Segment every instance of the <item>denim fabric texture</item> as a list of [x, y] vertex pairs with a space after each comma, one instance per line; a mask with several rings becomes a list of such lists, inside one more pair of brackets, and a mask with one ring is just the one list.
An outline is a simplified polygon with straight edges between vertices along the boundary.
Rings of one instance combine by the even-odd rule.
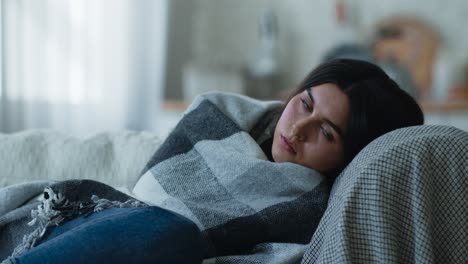
[[28, 264], [33, 263], [117, 263], [201, 263], [203, 256], [202, 239], [198, 227], [190, 220], [173, 212], [157, 207], [141, 207], [139, 208], [111, 208], [86, 216], [82, 216], [51, 229], [37, 246], [19, 256], [9, 259], [12, 263]]

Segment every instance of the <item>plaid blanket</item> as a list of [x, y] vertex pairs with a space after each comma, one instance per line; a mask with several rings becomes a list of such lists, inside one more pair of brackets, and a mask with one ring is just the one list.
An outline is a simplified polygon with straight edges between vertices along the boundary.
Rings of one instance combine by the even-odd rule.
[[438, 126], [420, 126], [401, 129], [391, 132], [377, 139], [363, 150], [337, 179], [331, 192], [329, 205], [305, 254], [302, 263], [468, 263], [467, 185], [468, 169], [468, 133], [452, 127]]
[[267, 159], [268, 146], [262, 149], [262, 145], [271, 140], [282, 105], [280, 102], [263, 102], [239, 95], [211, 93], [199, 97], [194, 101], [178, 124], [155, 154], [133, 190], [136, 197], [148, 203], [172, 210], [193, 220], [201, 230], [206, 242], [205, 263], [298, 263], [326, 207], [330, 188], [330, 184], [316, 171], [291, 163], [274, 163]]

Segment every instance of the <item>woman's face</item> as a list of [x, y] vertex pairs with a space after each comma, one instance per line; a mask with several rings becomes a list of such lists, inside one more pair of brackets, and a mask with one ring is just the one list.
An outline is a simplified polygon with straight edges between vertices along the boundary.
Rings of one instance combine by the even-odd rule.
[[292, 162], [306, 167], [311, 168], [323, 173], [333, 170], [341, 166], [344, 160], [343, 136], [346, 130], [346, 126], [349, 114], [349, 101], [347, 95], [335, 85], [330, 83], [326, 83], [308, 89], [295, 96], [290, 100], [280, 118], [276, 127], [273, 140], [272, 151], [272, 155], [275, 162]]

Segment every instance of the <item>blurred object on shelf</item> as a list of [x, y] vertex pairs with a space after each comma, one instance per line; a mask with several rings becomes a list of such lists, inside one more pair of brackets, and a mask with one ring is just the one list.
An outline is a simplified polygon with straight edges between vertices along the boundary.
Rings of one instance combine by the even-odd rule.
[[468, 105], [468, 81], [467, 83], [463, 83], [458, 85], [456, 85], [450, 89], [449, 88], [447, 99], [451, 101], [466, 101]]
[[461, 68], [456, 84], [448, 91], [448, 99], [452, 101], [466, 101], [467, 105], [468, 103], [468, 60]]
[[386, 60], [379, 62], [378, 64], [387, 74], [391, 78], [400, 86], [400, 88], [404, 90], [414, 98], [417, 98], [417, 87], [411, 74], [407, 68], [392, 57], [391, 57]]
[[460, 75], [461, 79], [461, 82], [468, 83], [468, 59], [464, 60], [466, 61], [462, 67], [461, 76]]
[[355, 0], [335, 0], [335, 17], [337, 25], [337, 31], [335, 43], [331, 49], [327, 51], [322, 58], [322, 63], [334, 59], [351, 59], [362, 60], [370, 62], [374, 62], [372, 51], [368, 48], [367, 44], [361, 44], [362, 40], [359, 35], [359, 30], [360, 26], [359, 19], [360, 17], [358, 12], [359, 8]]
[[324, 55], [323, 61], [328, 61], [328, 60], [341, 58], [362, 60], [377, 64], [404, 90], [412, 96], [416, 98], [417, 90], [416, 86], [411, 74], [405, 66], [401, 64], [393, 58], [389, 58], [389, 59], [378, 62], [374, 60], [371, 50], [362, 45], [356, 44], [343, 44], [337, 46], [333, 48]]
[[247, 89], [246, 90], [245, 94], [251, 97], [258, 99], [262, 99], [267, 100], [276, 98], [279, 89], [278, 85], [280, 82], [280, 75], [257, 76], [251, 75], [248, 71], [244, 76]]
[[245, 93], [245, 84], [240, 70], [233, 67], [224, 67], [217, 65], [208, 65], [189, 63], [185, 65], [183, 72], [183, 92], [184, 100], [190, 102], [199, 94], [214, 91], [219, 91], [237, 93]]
[[467, 59], [463, 69], [463, 75], [466, 81], [467, 80], [468, 82], [468, 59]]
[[276, 92], [276, 88], [275, 86], [278, 82], [279, 68], [278, 55], [278, 24], [276, 15], [272, 9], [266, 9], [263, 13], [259, 24], [258, 39], [259, 43], [253, 60], [248, 62], [245, 73], [245, 79], [247, 87], [246, 91], [247, 95], [261, 99], [267, 99], [272, 97]]
[[431, 95], [431, 99], [437, 101], [446, 101], [448, 98], [448, 90], [452, 87], [457, 83], [457, 79], [460, 71], [460, 67], [454, 64], [455, 59], [449, 55], [448, 48], [441, 45], [441, 46], [435, 60], [433, 70], [432, 84]]
[[377, 62], [386, 61], [392, 58], [408, 69], [416, 85], [417, 91], [417, 98], [424, 99], [431, 98], [432, 78], [434, 62], [439, 46], [439, 34], [436, 32], [426, 23], [414, 18], [404, 17], [393, 17], [384, 20], [377, 24], [376, 31], [372, 45], [373, 54]]
[[374, 62], [374, 59], [370, 50], [366, 47], [358, 44], [344, 43], [345, 44], [340, 44], [336, 46], [326, 53], [324, 57], [323, 56], [323, 61], [327, 61], [332, 59], [343, 58], [351, 59], [362, 60], [370, 62]]
[[335, 17], [338, 29], [337, 34], [337, 38], [336, 40], [339, 45], [345, 44], [355, 44], [360, 42], [359, 30], [359, 19], [360, 17], [358, 12], [359, 8], [355, 0], [335, 0]]

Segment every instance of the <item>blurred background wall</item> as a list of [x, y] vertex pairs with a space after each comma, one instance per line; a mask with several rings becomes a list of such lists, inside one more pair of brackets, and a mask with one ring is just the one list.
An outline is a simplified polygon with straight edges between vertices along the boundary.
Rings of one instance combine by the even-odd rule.
[[[297, 85], [311, 69], [331, 55], [367, 59], [382, 66], [402, 87], [419, 100], [425, 111], [427, 123], [452, 125], [468, 130], [468, 36], [465, 32], [464, 24], [468, 19], [468, 2], [461, 0], [384, 0], [380, 1], [364, 0], [257, 0], [253, 1], [245, 0], [196, 0], [192, 1], [172, 0], [170, 4], [172, 17], [169, 26], [170, 36], [168, 40], [173, 49], [168, 52], [168, 63], [173, 66], [166, 80], [164, 99], [190, 101], [197, 93], [215, 89], [242, 92], [252, 96], [263, 97], [283, 98], [286, 91]], [[265, 88], [265, 82], [252, 82], [252, 69], [266, 61], [269, 54], [273, 58], [275, 67], [269, 76], [253, 76], [262, 81], [266, 78], [271, 81], [266, 83], [267, 93], [257, 91]], [[263, 26], [268, 20], [268, 14], [274, 14], [274, 33], [270, 35], [274, 43], [269, 43]]]
[[461, 0], [380, 0], [158, 0], [2, 0], [2, 100], [0, 130], [6, 133], [35, 127], [50, 127], [81, 135], [98, 131], [124, 129], [149, 130], [164, 134], [174, 126], [187, 104], [197, 94], [211, 90], [218, 90], [242, 93], [264, 99], [280, 99], [312, 69], [324, 60], [334, 57], [350, 57], [368, 60], [380, 65], [422, 104], [428, 123], [453, 125], [468, 130], [468, 38], [464, 24], [468, 19], [468, 2]]
[[[190, 31], [184, 38], [178, 39], [190, 44], [181, 48], [191, 50], [184, 57], [201, 63], [239, 67], [244, 67], [251, 57], [255, 55], [258, 42], [258, 30], [262, 12], [266, 9], [270, 9], [276, 14], [278, 23], [278, 48], [280, 49], [279, 62], [282, 74], [281, 87], [294, 86], [315, 66], [320, 62], [326, 52], [345, 41], [351, 41], [366, 45], [371, 41], [377, 24], [383, 19], [396, 16], [413, 17], [425, 22], [441, 35], [441, 50], [450, 62], [460, 68], [468, 59], [468, 36], [464, 30], [464, 24], [468, 19], [468, 2], [461, 0], [382, 0], [377, 2], [370, 0], [349, 0], [345, 1], [327, 0], [239, 0], [235, 1], [225, 0], [199, 0], [189, 1], [191, 6], [184, 6], [185, 0], [172, 0], [170, 5], [179, 10], [180, 23], [169, 23], [170, 31]], [[342, 1], [348, 6], [349, 26], [338, 23], [336, 16], [336, 5]], [[178, 86], [170, 86], [167, 97], [177, 97], [182, 95], [177, 90]], [[354, 34], [349, 34], [350, 29]], [[183, 20], [192, 21], [188, 23]]]

